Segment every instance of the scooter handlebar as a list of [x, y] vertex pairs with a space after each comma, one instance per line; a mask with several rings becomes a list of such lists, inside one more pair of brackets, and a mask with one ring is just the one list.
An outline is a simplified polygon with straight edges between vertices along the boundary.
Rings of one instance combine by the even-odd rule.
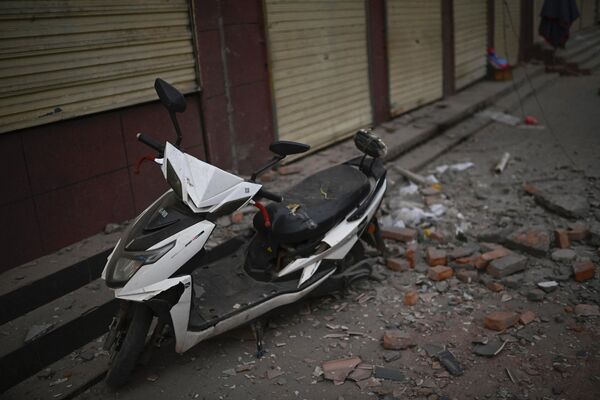
[[164, 154], [165, 149], [165, 145], [164, 145], [148, 135], [142, 133], [138, 133], [136, 136], [139, 141], [147, 145], [155, 150], [161, 154], [161, 155]]
[[280, 202], [284, 201], [282, 196], [268, 191], [262, 188], [256, 193], [255, 197], [268, 199], [276, 202]]

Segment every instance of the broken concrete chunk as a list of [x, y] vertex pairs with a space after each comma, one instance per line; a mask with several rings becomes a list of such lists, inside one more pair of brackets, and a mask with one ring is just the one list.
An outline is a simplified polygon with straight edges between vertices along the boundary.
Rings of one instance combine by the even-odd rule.
[[542, 190], [528, 183], [524, 188], [527, 193], [534, 196], [537, 203], [549, 211], [567, 218], [577, 218], [585, 216], [589, 209], [589, 204], [586, 198], [578, 194], [566, 193], [558, 193], [547, 190]]
[[411, 335], [404, 331], [400, 330], [385, 330], [383, 337], [383, 348], [390, 350], [402, 350], [415, 346], [414, 339]]
[[465, 283], [477, 282], [478, 278], [478, 272], [474, 270], [460, 269], [456, 272], [456, 277], [461, 281]]
[[573, 264], [573, 272], [575, 276], [575, 281], [582, 282], [594, 278], [595, 274], [596, 268], [593, 263], [589, 260], [583, 260]]
[[340, 359], [327, 361], [322, 364], [322, 368], [325, 379], [331, 380], [335, 382], [343, 382], [346, 378], [354, 369], [358, 365], [363, 361], [358, 357], [354, 357], [352, 358]]
[[403, 373], [398, 369], [379, 366], [375, 366], [374, 371], [374, 377], [380, 379], [384, 379], [396, 381], [404, 381], [405, 377]]
[[551, 255], [552, 260], [556, 261], [557, 262], [567, 262], [575, 259], [577, 255], [574, 250], [568, 249], [558, 249], [554, 251], [553, 251]]
[[575, 306], [574, 311], [577, 316], [600, 316], [600, 308], [598, 305], [584, 304], [579, 304]]
[[426, 344], [421, 346], [422, 349], [425, 350], [428, 355], [428, 356], [433, 357], [437, 356], [437, 354], [445, 350], [445, 347], [441, 345], [435, 344]]
[[397, 360], [401, 358], [401, 352], [397, 351], [387, 351], [385, 352], [384, 353], [383, 358], [385, 362], [392, 362]]
[[537, 286], [545, 292], [548, 293], [552, 292], [558, 288], [558, 283], [555, 281], [543, 281], [545, 282], [539, 282]]
[[526, 268], [527, 262], [527, 257], [516, 254], [512, 254], [507, 256], [500, 258], [491, 261], [487, 268], [487, 272], [492, 276], [496, 278], [504, 277], [522, 271]]
[[507, 342], [506, 342], [496, 337], [484, 344], [476, 344], [473, 348], [473, 352], [477, 355], [487, 357], [491, 357], [495, 356], [501, 352], [505, 346]]
[[513, 326], [519, 321], [519, 314], [514, 312], [506, 311], [496, 311], [486, 316], [484, 323], [485, 328], [492, 330], [501, 331]]
[[27, 343], [36, 339], [42, 336], [46, 333], [51, 330], [54, 325], [54, 323], [50, 323], [48, 324], [42, 324], [34, 325], [30, 328], [25, 337], [24, 342]]
[[452, 260], [466, 257], [470, 256], [476, 252], [479, 251], [479, 247], [480, 246], [475, 243], [471, 243], [464, 246], [456, 248], [449, 254], [449, 258]]
[[550, 245], [550, 235], [548, 230], [541, 228], [525, 228], [517, 231], [508, 236], [506, 242], [506, 246], [512, 249], [523, 251], [537, 257], [544, 257], [548, 252]]
[[539, 289], [533, 289], [529, 291], [528, 291], [526, 295], [526, 296], [529, 301], [536, 302], [540, 302], [544, 300], [545, 296], [545, 292]]

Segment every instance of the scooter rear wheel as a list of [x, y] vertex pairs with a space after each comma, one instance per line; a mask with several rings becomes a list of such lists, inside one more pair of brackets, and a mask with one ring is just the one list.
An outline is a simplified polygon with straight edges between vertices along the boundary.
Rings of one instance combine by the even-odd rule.
[[145, 346], [147, 334], [153, 318], [153, 314], [149, 308], [142, 304], [136, 303], [133, 308], [133, 315], [122, 344], [113, 359], [106, 377], [106, 384], [112, 388], [117, 388], [122, 386], [128, 381]]

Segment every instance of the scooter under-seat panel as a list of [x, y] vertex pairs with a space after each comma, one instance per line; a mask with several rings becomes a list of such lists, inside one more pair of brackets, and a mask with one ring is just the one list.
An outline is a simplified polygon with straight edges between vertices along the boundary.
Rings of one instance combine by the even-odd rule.
[[[354, 167], [347, 165], [339, 165], [319, 172], [303, 180], [283, 195], [284, 199], [283, 203], [273, 203], [266, 206], [272, 221], [272, 236], [281, 243], [299, 243], [323, 235], [353, 209], [370, 191], [369, 181], [366, 175]], [[254, 218], [254, 228], [260, 231], [265, 231], [264, 220], [261, 213], [257, 213]]]

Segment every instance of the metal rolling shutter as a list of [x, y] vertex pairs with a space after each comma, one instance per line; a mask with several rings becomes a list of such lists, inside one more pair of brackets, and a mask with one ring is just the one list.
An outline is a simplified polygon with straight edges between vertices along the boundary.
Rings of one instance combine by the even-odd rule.
[[276, 122], [280, 139], [295, 140], [309, 144], [315, 149], [347, 137], [357, 129], [369, 125], [372, 120], [369, 79], [365, 0], [316, 1], [265, 0], [270, 54], [271, 79], [274, 98]]
[[443, 68], [441, 0], [387, 0], [387, 31], [390, 89], [391, 115], [396, 115], [443, 97]]
[[0, 133], [149, 101], [157, 99], [153, 89], [154, 79], [159, 76], [169, 81], [186, 93], [198, 90], [188, 4], [186, 0], [148, 0], [143, 2], [120, 0], [67, 0], [57, 1], [30, 0], [26, 1], [1, 1], [0, 7]]
[[517, 65], [519, 60], [521, 13], [521, 0], [506, 0], [508, 10], [504, 3], [504, 0], [495, 0], [495, 12], [494, 47], [498, 55], [507, 59], [511, 65]]
[[487, 3], [480, 0], [454, 0], [454, 12], [455, 66], [455, 85], [457, 89], [463, 88], [486, 75], [487, 22]]
[[594, 25], [595, 13], [595, 0], [582, 0], [581, 9], [581, 27], [586, 28], [590, 27]]
[[533, 38], [534, 42], [541, 42], [545, 41], [543, 37], [539, 35], [539, 27], [541, 20], [541, 11], [543, 6], [544, 0], [534, 0], [534, 13], [533, 34]]
[[580, 12], [580, 18], [573, 22], [570, 31], [572, 33], [578, 32], [581, 28], [582, 20], [581, 14], [582, 10], [583, 0], [576, 0], [577, 6]]

